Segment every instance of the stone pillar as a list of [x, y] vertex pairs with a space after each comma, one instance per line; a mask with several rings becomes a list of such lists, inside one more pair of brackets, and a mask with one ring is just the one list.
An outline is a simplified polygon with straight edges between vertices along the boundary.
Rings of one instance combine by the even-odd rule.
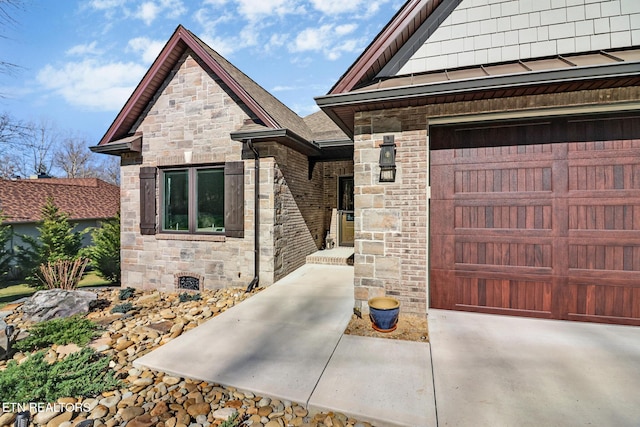
[[[356, 307], [368, 314], [367, 300], [372, 297], [388, 295], [400, 299], [402, 312], [420, 315], [426, 315], [428, 264], [427, 254], [428, 236], [428, 201], [427, 196], [428, 174], [428, 154], [426, 116], [420, 109], [400, 109], [374, 112], [364, 112], [356, 114], [354, 144], [356, 238], [354, 266], [355, 270], [355, 293]], [[379, 183], [379, 148], [385, 135], [393, 135], [396, 143], [396, 181], [392, 183]]]

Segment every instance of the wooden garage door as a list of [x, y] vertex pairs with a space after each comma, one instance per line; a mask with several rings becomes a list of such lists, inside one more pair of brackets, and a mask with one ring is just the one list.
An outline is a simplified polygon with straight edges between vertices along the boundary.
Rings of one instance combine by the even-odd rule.
[[561, 319], [640, 325], [640, 120], [636, 117], [592, 117], [559, 119], [460, 127], [431, 127], [430, 132], [431, 150], [430, 299], [432, 307], [440, 308]]

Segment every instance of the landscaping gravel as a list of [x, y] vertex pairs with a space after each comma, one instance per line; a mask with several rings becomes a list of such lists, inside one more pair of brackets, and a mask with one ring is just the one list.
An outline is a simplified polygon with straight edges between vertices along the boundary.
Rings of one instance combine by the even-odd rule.
[[[203, 291], [201, 300], [180, 302], [179, 295], [147, 291], [136, 291], [134, 296], [125, 301], [119, 301], [120, 288], [98, 291], [99, 308], [91, 311], [86, 317], [103, 326], [104, 332], [88, 345], [111, 358], [110, 366], [126, 386], [118, 390], [107, 392], [92, 398], [64, 398], [50, 411], [40, 411], [33, 417], [31, 425], [51, 427], [73, 427], [88, 419], [81, 427], [111, 427], [120, 426], [135, 427], [205, 427], [218, 426], [234, 414], [244, 422], [240, 425], [258, 427], [283, 427], [294, 426], [317, 427], [370, 427], [369, 423], [357, 421], [338, 413], [310, 413], [300, 404], [256, 395], [229, 387], [183, 378], [178, 378], [159, 372], [134, 368], [132, 362], [141, 356], [166, 343], [251, 296], [239, 288]], [[21, 330], [27, 330], [31, 323], [23, 321], [20, 304], [13, 304], [3, 308], [13, 312], [4, 319]], [[47, 361], [59, 360], [80, 347], [72, 345], [61, 346], [54, 345], [47, 351]], [[13, 425], [16, 413], [0, 411], [0, 427]], [[111, 313], [111, 308], [126, 302], [132, 303], [133, 310], [126, 313]], [[29, 356], [18, 352], [13, 357], [19, 364]], [[4, 408], [13, 402], [0, 402]], [[7, 365], [0, 361], [0, 371]]]

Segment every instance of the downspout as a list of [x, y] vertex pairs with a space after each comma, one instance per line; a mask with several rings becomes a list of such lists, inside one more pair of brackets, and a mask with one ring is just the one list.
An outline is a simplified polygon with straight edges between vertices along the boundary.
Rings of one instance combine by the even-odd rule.
[[252, 140], [248, 138], [247, 142], [248, 148], [253, 152], [255, 160], [254, 165], [255, 165], [254, 202], [254, 277], [247, 287], [246, 292], [251, 292], [254, 288], [258, 286], [259, 280], [259, 155], [253, 144]]

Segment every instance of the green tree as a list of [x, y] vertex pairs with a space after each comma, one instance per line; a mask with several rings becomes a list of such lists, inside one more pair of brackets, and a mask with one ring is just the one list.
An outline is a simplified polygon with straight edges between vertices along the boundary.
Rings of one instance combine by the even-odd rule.
[[40, 234], [37, 238], [30, 236], [21, 236], [26, 246], [19, 246], [18, 259], [20, 267], [24, 274], [26, 282], [31, 286], [42, 287], [42, 278], [40, 270], [40, 265], [61, 260], [72, 260], [78, 258], [82, 243], [82, 233], [74, 230], [74, 225], [69, 223], [68, 214], [61, 212], [54, 202], [53, 198], [49, 197], [41, 210], [42, 218], [41, 224], [37, 229]]
[[119, 283], [121, 279], [120, 240], [120, 216], [119, 214], [114, 218], [103, 222], [100, 228], [93, 229], [91, 233], [93, 244], [83, 250], [83, 255], [91, 259], [91, 265], [97, 271], [98, 275], [112, 283]]
[[12, 231], [10, 226], [4, 224], [5, 219], [6, 219], [1, 210], [0, 211], [0, 282], [4, 282], [4, 278], [5, 280], [9, 274], [11, 265], [12, 257], [12, 251], [10, 246], [11, 240]]

